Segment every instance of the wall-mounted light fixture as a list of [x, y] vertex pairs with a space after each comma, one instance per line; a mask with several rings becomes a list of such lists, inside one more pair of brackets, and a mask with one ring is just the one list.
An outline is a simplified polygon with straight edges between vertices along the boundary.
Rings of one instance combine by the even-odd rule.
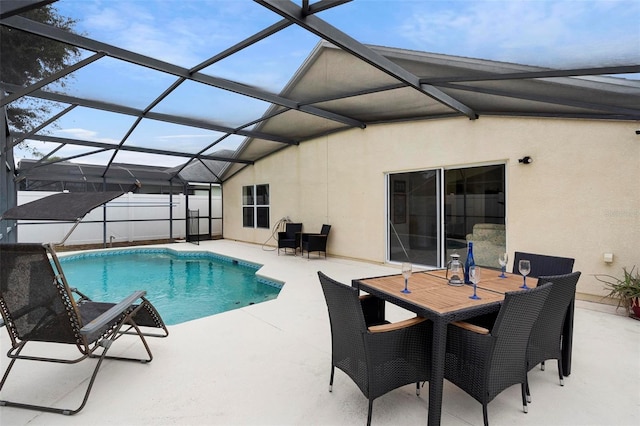
[[525, 164], [529, 164], [533, 162], [533, 160], [530, 156], [526, 156], [518, 160], [519, 162], [520, 163]]

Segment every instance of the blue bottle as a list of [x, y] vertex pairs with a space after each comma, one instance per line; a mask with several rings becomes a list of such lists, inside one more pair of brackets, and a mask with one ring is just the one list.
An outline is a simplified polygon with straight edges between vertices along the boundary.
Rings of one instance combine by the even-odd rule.
[[471, 282], [469, 276], [469, 270], [471, 266], [475, 266], [475, 263], [473, 255], [473, 244], [470, 240], [468, 243], [468, 251], [465, 263], [464, 274], [464, 282], [467, 284], [471, 284]]

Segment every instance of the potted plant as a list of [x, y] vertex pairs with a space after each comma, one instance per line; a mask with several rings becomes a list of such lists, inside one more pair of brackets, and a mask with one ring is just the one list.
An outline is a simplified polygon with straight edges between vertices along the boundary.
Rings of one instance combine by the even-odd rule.
[[640, 318], [640, 274], [634, 266], [630, 271], [623, 267], [623, 277], [619, 278], [609, 275], [595, 275], [597, 279], [605, 284], [605, 289], [610, 292], [604, 297], [618, 299], [618, 308], [623, 307], [630, 315], [632, 310], [636, 318]]

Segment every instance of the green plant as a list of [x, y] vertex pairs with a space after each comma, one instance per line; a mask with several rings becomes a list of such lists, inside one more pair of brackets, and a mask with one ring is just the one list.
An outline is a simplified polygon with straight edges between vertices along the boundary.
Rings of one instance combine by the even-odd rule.
[[604, 297], [618, 299], [618, 308], [623, 307], [626, 309], [627, 313], [630, 313], [631, 308], [634, 306], [639, 306], [640, 290], [640, 274], [634, 265], [629, 271], [625, 268], [623, 268], [623, 278], [619, 278], [609, 275], [596, 275], [595, 278], [605, 284], [605, 289], [610, 292]]

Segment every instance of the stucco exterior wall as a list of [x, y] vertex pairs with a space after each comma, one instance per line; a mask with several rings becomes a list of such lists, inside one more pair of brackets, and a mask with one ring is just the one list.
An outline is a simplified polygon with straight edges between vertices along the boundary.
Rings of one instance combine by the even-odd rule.
[[[640, 136], [636, 135], [638, 123], [535, 118], [482, 117], [474, 121], [458, 118], [375, 125], [327, 136], [285, 149], [246, 168], [224, 184], [224, 238], [273, 245], [272, 230], [242, 228], [242, 185], [270, 184], [271, 226], [284, 216], [303, 223], [305, 232], [319, 232], [322, 223], [332, 224], [328, 247], [328, 254], [384, 263], [386, 255], [385, 173], [501, 163], [506, 164], [507, 252], [523, 251], [576, 258], [574, 269], [583, 273], [578, 290], [586, 299], [601, 300], [602, 286], [592, 274], [620, 275], [622, 267], [640, 266]], [[526, 154], [533, 158], [533, 164], [524, 165], [517, 162]], [[614, 253], [614, 263], [604, 263], [604, 252]]]

